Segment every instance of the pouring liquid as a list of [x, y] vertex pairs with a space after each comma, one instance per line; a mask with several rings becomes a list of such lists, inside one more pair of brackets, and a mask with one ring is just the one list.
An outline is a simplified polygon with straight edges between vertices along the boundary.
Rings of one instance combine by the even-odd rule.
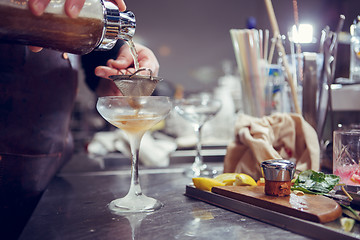
[[136, 72], [139, 68], [138, 55], [136, 50], [135, 45], [132, 39], [127, 39], [126, 42], [128, 44], [130, 52], [132, 56], [134, 61], [134, 66]]
[[[133, 38], [130, 38], [126, 40], [127, 45], [128, 44], [130, 52], [133, 58], [134, 62], [133, 64], [134, 64], [135, 71], [139, 70], [138, 54], [137, 53], [135, 45], [132, 39]], [[130, 106], [135, 109], [136, 109], [136, 111], [135, 115], [139, 115], [138, 114], [141, 108], [141, 104], [138, 103], [135, 99], [131, 98], [128, 101]]]

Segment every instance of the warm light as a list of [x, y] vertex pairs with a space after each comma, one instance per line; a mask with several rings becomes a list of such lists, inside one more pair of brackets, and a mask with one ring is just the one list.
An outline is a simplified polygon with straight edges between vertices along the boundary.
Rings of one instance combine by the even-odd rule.
[[309, 43], [313, 42], [313, 26], [309, 24], [300, 24], [299, 27], [298, 32], [295, 24], [292, 28], [292, 41], [295, 43]]

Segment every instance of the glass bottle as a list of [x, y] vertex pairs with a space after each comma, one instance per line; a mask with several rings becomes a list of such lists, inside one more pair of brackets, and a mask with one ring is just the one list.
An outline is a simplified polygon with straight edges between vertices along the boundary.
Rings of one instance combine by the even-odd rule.
[[109, 1], [97, 0], [86, 0], [84, 5], [77, 18], [74, 19], [67, 16], [64, 11], [65, 0], [51, 0], [44, 13], [40, 16], [34, 16], [27, 7], [27, 0], [5, 0], [0, 2], [0, 14], [1, 18], [0, 25], [0, 42], [23, 44], [42, 47], [82, 55], [88, 53], [95, 49], [98, 50], [108, 50], [112, 48], [118, 39], [131, 40], [135, 32], [136, 23], [134, 14], [130, 11], [120, 12], [117, 6]]

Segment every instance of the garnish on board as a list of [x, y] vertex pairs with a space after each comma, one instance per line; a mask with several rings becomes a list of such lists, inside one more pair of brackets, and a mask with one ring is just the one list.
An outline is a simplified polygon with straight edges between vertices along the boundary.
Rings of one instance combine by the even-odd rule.
[[341, 208], [342, 206], [343, 212], [344, 214], [353, 219], [360, 222], [360, 218], [359, 211], [354, 210], [351, 206], [348, 206], [340, 203]]
[[323, 195], [328, 193], [339, 183], [340, 179], [339, 177], [333, 174], [326, 174], [321, 172], [317, 172], [312, 170], [307, 170], [300, 173], [291, 188], [291, 190], [297, 190], [302, 191], [305, 193], [316, 194]]
[[250, 176], [246, 174], [240, 173], [224, 173], [212, 178], [202, 177], [192, 178], [193, 183], [196, 188], [202, 190], [211, 191], [211, 188], [217, 186], [256, 186], [257, 184], [255, 180]]
[[[300, 173], [298, 177], [295, 181], [291, 189], [294, 191], [300, 190], [306, 193], [324, 195], [330, 197], [334, 197], [328, 194], [339, 182], [341, 180], [338, 176], [331, 174], [325, 174], [321, 172], [316, 172], [312, 170], [307, 170]], [[360, 217], [359, 212], [355, 210], [350, 206], [343, 204], [342, 200], [337, 200], [334, 198], [340, 205], [343, 209], [343, 213], [350, 218], [343, 218], [342, 221], [342, 226], [345, 231], [351, 231], [354, 224], [354, 222], [348, 219], [352, 219], [360, 222]], [[341, 188], [345, 195], [348, 199], [348, 205], [353, 199], [347, 192], [343, 185]]]
[[344, 217], [340, 219], [341, 226], [343, 230], [347, 232], [351, 232], [354, 226], [355, 222], [355, 220], [351, 218]]

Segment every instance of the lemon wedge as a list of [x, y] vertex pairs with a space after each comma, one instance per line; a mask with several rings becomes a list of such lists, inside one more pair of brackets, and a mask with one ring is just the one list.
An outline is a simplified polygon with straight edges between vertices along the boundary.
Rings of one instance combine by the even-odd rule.
[[241, 174], [236, 175], [235, 184], [237, 186], [257, 186], [257, 184], [255, 180], [250, 176], [246, 174], [241, 173]]
[[265, 186], [265, 179], [264, 178], [260, 178], [257, 182], [257, 185], [260, 186]]
[[240, 186], [256, 186], [257, 184], [255, 180], [250, 176], [246, 174], [242, 173], [224, 173], [215, 177], [214, 179], [225, 184], [227, 186], [235, 185]]
[[198, 177], [196, 178], [192, 178], [192, 180], [196, 188], [202, 190], [211, 191], [212, 187], [217, 186], [225, 186], [225, 184], [217, 180], [212, 178]]
[[250, 176], [246, 174], [240, 173], [223, 173], [213, 178], [209, 178], [203, 177], [192, 178], [192, 180], [196, 188], [202, 190], [211, 191], [212, 187], [217, 186], [230, 186], [234, 185], [239, 186], [256, 186], [257, 184], [255, 180]]
[[229, 186], [234, 185], [234, 184], [236, 177], [239, 173], [224, 173], [219, 175], [215, 177], [214, 178], [214, 179], [225, 184], [227, 186]]
[[353, 227], [355, 223], [355, 220], [351, 218], [344, 217], [340, 219], [340, 222], [342, 227], [344, 231], [348, 232], [352, 231]]

